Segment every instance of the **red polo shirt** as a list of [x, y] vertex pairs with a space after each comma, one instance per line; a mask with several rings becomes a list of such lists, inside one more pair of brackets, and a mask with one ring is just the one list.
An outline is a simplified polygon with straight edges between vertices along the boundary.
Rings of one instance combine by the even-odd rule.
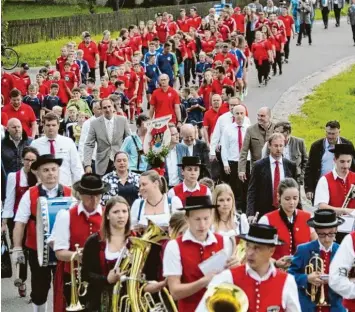
[[218, 112], [214, 111], [211, 107], [204, 115], [203, 124], [203, 126], [208, 127], [208, 131], [207, 129], [209, 139], [210, 139], [217, 121], [218, 116]]
[[22, 103], [18, 109], [16, 111], [12, 105], [6, 105], [2, 110], [2, 112], [4, 112], [8, 115], [8, 119], [15, 118], [19, 119], [22, 125], [24, 131], [26, 132], [27, 136], [31, 137], [32, 136], [32, 132], [31, 128], [33, 122], [36, 122], [36, 117], [33, 110], [29, 105]]
[[14, 88], [16, 88], [21, 92], [22, 96], [25, 96], [27, 94], [28, 88], [31, 83], [30, 76], [26, 73], [22, 74], [19, 72], [13, 72], [12, 75], [14, 83]]
[[154, 106], [155, 112], [155, 118], [164, 117], [162, 116], [170, 115], [171, 113], [172, 117], [171, 122], [176, 123], [175, 105], [180, 103], [180, 99], [178, 94], [176, 90], [175, 91], [172, 87], [168, 87], [167, 91], [165, 93], [162, 88], [159, 88], [154, 91], [151, 98], [150, 105]]
[[101, 62], [105, 61], [106, 53], [108, 48], [109, 42], [110, 41], [101, 41], [98, 45], [98, 49], [100, 60]]
[[62, 56], [61, 56], [57, 58], [56, 63], [56, 67], [57, 71], [62, 72], [64, 69], [64, 63], [66, 62], [67, 58]]
[[179, 27], [182, 32], [187, 32], [189, 31], [189, 27], [188, 18], [185, 18], [183, 21], [180, 17], [177, 21], [177, 23]]
[[83, 59], [87, 61], [90, 68], [91, 69], [95, 68], [96, 66], [96, 62], [95, 55], [98, 54], [98, 50], [97, 46], [95, 42], [91, 41], [88, 46], [87, 44], [86, 46], [85, 42], [81, 42], [78, 47], [78, 49], [80, 49], [84, 51]]
[[201, 40], [201, 43], [202, 49], [205, 53], [209, 53], [213, 51], [215, 47], [216, 43], [216, 40], [213, 38], [211, 38], [207, 40]]
[[219, 61], [223, 62], [221, 63], [223, 64], [226, 59], [230, 59], [232, 62], [233, 67], [235, 70], [240, 66], [238, 61], [236, 57], [236, 56], [229, 52], [225, 54], [221, 53], [216, 54], [214, 58], [214, 62]]
[[221, 95], [222, 93], [222, 89], [224, 85], [228, 85], [233, 87], [233, 82], [228, 78], [226, 77], [221, 81], [217, 79], [214, 79], [212, 83], [212, 94], [217, 94]]
[[291, 36], [292, 25], [294, 24], [294, 20], [292, 16], [288, 15], [284, 16], [279, 16], [278, 19], [282, 21], [284, 24], [287, 38]]
[[195, 17], [190, 17], [188, 18], [188, 22], [189, 28], [192, 27], [193, 27], [197, 30], [201, 24], [201, 17], [197, 15], [193, 16]]
[[14, 87], [14, 81], [12, 75], [9, 74], [5, 72], [2, 76], [1, 79], [1, 94], [2, 94], [4, 98], [4, 103], [2, 104], [6, 105], [9, 104], [10, 100], [10, 95], [9, 97], [10, 92]]

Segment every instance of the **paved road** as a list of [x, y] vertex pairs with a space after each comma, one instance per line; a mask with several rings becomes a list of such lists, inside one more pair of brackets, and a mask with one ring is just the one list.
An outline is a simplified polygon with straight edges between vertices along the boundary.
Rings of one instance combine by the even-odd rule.
[[[336, 28], [331, 20], [329, 30], [323, 30], [322, 24], [318, 22], [314, 25], [312, 46], [308, 46], [307, 40], [303, 40], [303, 45], [300, 47], [296, 47], [294, 39], [291, 43], [290, 63], [284, 66], [283, 75], [272, 78], [272, 79], [267, 87], [258, 88], [257, 79], [253, 68], [250, 74], [249, 85], [249, 94], [245, 101], [247, 105], [251, 119], [254, 123], [258, 108], [265, 106], [273, 107], [284, 92], [298, 81], [313, 73], [322, 69], [340, 59], [353, 55], [355, 52], [355, 48], [352, 41], [351, 30], [343, 18], [341, 28]], [[24, 299], [18, 298], [16, 289], [13, 286], [13, 280], [7, 279], [1, 281], [2, 311], [7, 312], [13, 311], [30, 312], [32, 311], [31, 305], [28, 304], [28, 298]], [[35, 70], [29, 72], [34, 80]], [[27, 287], [30, 289], [29, 282]]]

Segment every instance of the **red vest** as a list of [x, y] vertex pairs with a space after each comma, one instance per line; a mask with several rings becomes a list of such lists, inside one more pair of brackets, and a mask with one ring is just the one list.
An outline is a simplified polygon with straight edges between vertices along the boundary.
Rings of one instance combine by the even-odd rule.
[[200, 188], [200, 190], [197, 190], [193, 192], [188, 191], [184, 192], [183, 189], [183, 183], [180, 183], [173, 188], [174, 190], [175, 196], [179, 197], [183, 205], [185, 206], [186, 200], [187, 197], [192, 196], [202, 196], [207, 195], [207, 188], [205, 185], [199, 184]]
[[[355, 312], [355, 299], [343, 299], [343, 306], [350, 312]], [[351, 235], [353, 243], [353, 248], [355, 252], [355, 231], [354, 231], [349, 235]]]
[[22, 187], [20, 186], [21, 174], [21, 170], [20, 170], [15, 173], [16, 177], [15, 195], [14, 212], [14, 214], [15, 216], [18, 209], [19, 203], [21, 199], [24, 194], [29, 188], [28, 186], [24, 187]]
[[[27, 248], [34, 249], [32, 250], [37, 250], [36, 228], [36, 222], [34, 219], [30, 218], [27, 225], [27, 235], [25, 244]], [[37, 213], [37, 201], [39, 197], [39, 190], [38, 186], [34, 186], [30, 188], [29, 188], [31, 216], [36, 217]], [[66, 197], [71, 196], [71, 188], [64, 186], [63, 187], [64, 196]]]
[[[273, 255], [273, 258], [277, 260], [285, 255], [289, 255], [293, 254], [296, 250], [292, 250], [292, 241], [291, 234], [286, 225], [280, 217], [279, 210], [276, 210], [266, 214], [266, 217], [268, 217], [269, 223], [270, 225], [275, 227], [278, 231], [279, 238], [285, 242], [285, 244], [281, 246], [277, 246]], [[300, 244], [309, 242], [311, 239], [311, 233], [310, 228], [307, 223], [308, 219], [312, 216], [309, 213], [301, 210], [297, 210], [297, 214], [295, 222], [293, 229], [294, 231], [293, 236], [295, 241], [294, 244], [295, 248]]]
[[[330, 196], [329, 205], [335, 207], [342, 207], [344, 201], [347, 194], [348, 194], [351, 184], [355, 184], [355, 173], [351, 172], [349, 172], [345, 182], [341, 179], [338, 179], [334, 180], [333, 172], [331, 171], [325, 175], [326, 180], [327, 178], [329, 194]], [[355, 199], [351, 199], [347, 207], [345, 208], [355, 208]]]
[[[183, 270], [181, 280], [182, 283], [189, 283], [194, 282], [198, 280], [203, 277], [203, 273], [199, 270], [198, 264], [199, 264], [212, 256], [216, 252], [221, 250], [224, 248], [223, 239], [222, 235], [214, 234], [218, 242], [204, 247], [199, 244], [195, 243], [191, 241], [182, 241], [182, 236], [178, 237], [176, 240], [178, 244], [180, 252], [181, 258], [181, 262]], [[203, 296], [206, 289], [201, 289], [201, 290], [189, 297], [182, 299], [178, 301], [178, 311], [190, 312], [194, 312]]]
[[246, 269], [245, 265], [242, 265], [231, 269], [234, 284], [239, 287], [245, 292], [247, 296], [249, 301], [249, 305], [248, 312], [258, 312], [256, 311], [264, 312], [273, 306], [278, 307], [280, 312], [285, 311], [282, 306], [282, 295], [287, 276], [287, 273], [278, 270], [274, 277], [272, 274], [266, 281], [258, 282], [251, 277], [246, 273]]
[[[94, 233], [99, 232], [101, 224], [102, 216], [98, 213], [92, 215], [87, 218], [83, 212], [78, 215], [78, 204], [69, 210], [70, 218], [70, 223], [69, 227], [70, 233], [70, 244], [69, 251], [76, 251], [75, 244], [79, 244], [79, 248], [83, 248], [86, 241], [89, 236]], [[66, 273], [70, 273], [70, 262], [66, 262], [64, 270]]]

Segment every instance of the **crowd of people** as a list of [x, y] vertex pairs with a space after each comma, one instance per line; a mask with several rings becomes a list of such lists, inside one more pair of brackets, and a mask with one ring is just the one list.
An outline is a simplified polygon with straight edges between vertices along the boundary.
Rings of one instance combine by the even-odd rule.
[[[92, 41], [89, 32], [83, 31], [81, 44], [70, 42], [62, 48], [54, 69], [49, 61], [38, 71], [35, 83], [28, 74], [29, 64], [23, 63], [19, 72], [9, 74], [2, 69], [1, 90], [3, 107], [1, 117], [3, 137], [1, 143], [2, 177], [2, 233], [10, 233], [13, 263], [19, 267], [16, 283], [20, 297], [26, 297], [27, 265], [31, 272], [31, 301], [35, 312], [47, 312], [47, 300], [52, 281], [54, 289], [53, 311], [62, 312], [69, 306], [94, 311], [123, 311], [123, 305], [134, 311], [153, 311], [148, 302], [164, 298], [166, 311], [355, 311], [355, 186], [355, 152], [353, 143], [340, 135], [340, 122], [330, 119], [325, 125], [325, 136], [312, 144], [308, 153], [303, 139], [292, 136], [292, 124], [287, 121], [273, 123], [270, 107], [260, 107], [255, 124], [248, 116], [248, 108], [243, 102], [248, 95], [248, 70], [255, 65], [260, 88], [267, 85], [271, 75], [283, 75], [283, 66], [290, 61], [290, 40], [298, 34], [297, 46], [305, 35], [311, 44], [313, 2], [305, 0], [291, 3], [291, 15], [285, 2], [277, 7], [269, 0], [265, 8], [256, 0], [243, 9], [226, 6], [218, 17], [213, 7], [206, 17], [199, 16], [196, 8], [182, 9], [176, 21], [170, 13], [157, 13], [155, 21], [142, 22], [121, 30], [118, 38], [112, 39], [107, 29], [99, 43]], [[149, 121], [171, 115], [167, 129], [171, 138], [160, 168], [150, 161], [144, 146], [151, 136]], [[51, 247], [49, 256], [39, 249], [39, 224], [44, 223], [37, 209], [44, 209], [50, 215], [50, 204], [69, 198], [67, 207], [54, 214], [53, 226], [41, 244]], [[336, 12], [338, 28], [341, 1], [328, 0]], [[304, 209], [306, 200], [318, 209], [312, 212]], [[354, 0], [348, 14], [352, 22], [355, 15]], [[328, 23], [326, 10], [322, 10], [325, 27]], [[301, 197], [304, 187], [306, 199]]]

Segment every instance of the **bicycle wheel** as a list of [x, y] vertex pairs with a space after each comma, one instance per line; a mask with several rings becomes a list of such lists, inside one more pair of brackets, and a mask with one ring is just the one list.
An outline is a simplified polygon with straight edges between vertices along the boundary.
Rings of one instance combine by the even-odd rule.
[[5, 47], [3, 51], [2, 57], [3, 67], [6, 70], [11, 70], [15, 68], [18, 65], [19, 59], [18, 53], [13, 49], [8, 47]]

